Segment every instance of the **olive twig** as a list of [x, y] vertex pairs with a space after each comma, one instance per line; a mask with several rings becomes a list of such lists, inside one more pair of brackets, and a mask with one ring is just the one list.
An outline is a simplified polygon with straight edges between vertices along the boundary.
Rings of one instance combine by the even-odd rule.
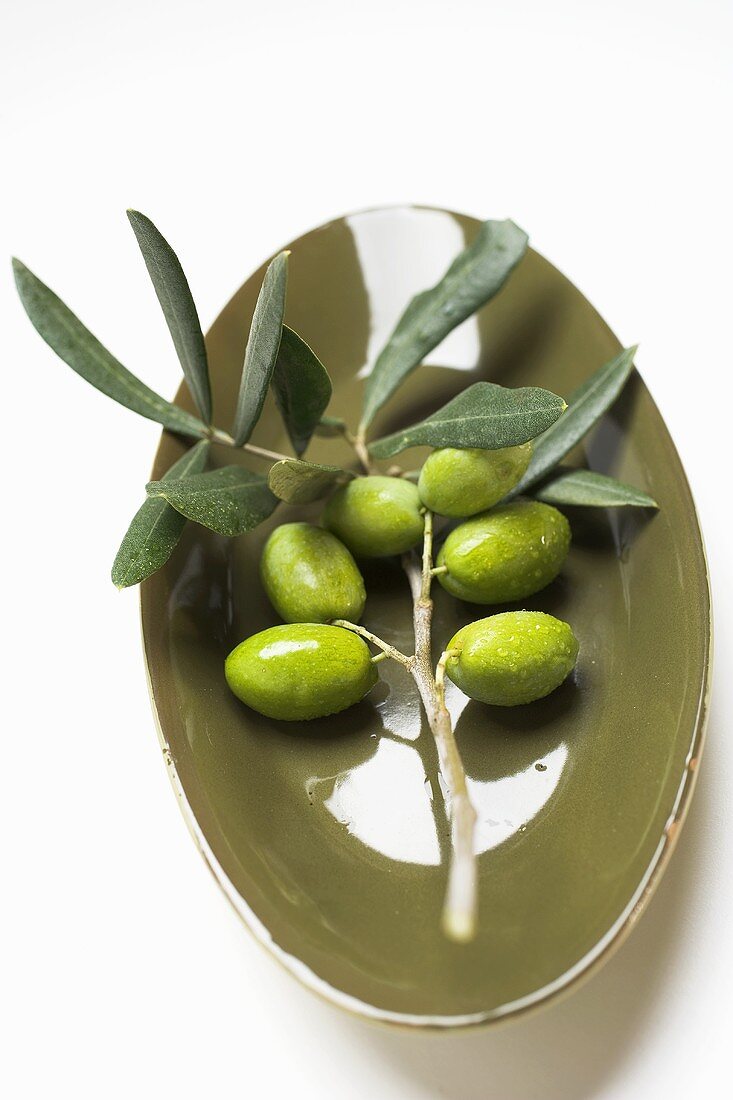
[[242, 450], [255, 456], [275, 461], [276, 462], [284, 460], [292, 459], [292, 456], [260, 447], [254, 444], [246, 443], [238, 447], [233, 438], [230, 434], [216, 428], [210, 428], [210, 437], [212, 442]]
[[346, 440], [352, 447], [365, 473], [369, 474], [375, 472], [375, 468], [371, 460], [365, 438], [363, 434], [359, 433], [354, 435], [347, 428], [344, 432], [344, 436]]
[[333, 423], [332, 426], [336, 432], [341, 434], [348, 445], [352, 447], [364, 473], [367, 474], [375, 472], [375, 468], [371, 460], [365, 438], [363, 434], [354, 434], [349, 428], [345, 421], [341, 420], [337, 423]]
[[386, 657], [389, 657], [408, 667], [412, 666], [414, 658], [410, 657], [381, 639], [365, 628], [361, 626], [342, 619], [335, 619], [330, 621], [330, 625], [343, 628], [354, 632], [378, 647]]
[[474, 937], [477, 923], [477, 869], [474, 848], [474, 834], [476, 814], [469, 795], [465, 771], [455, 739], [451, 718], [445, 704], [444, 691], [444, 672], [447, 653], [443, 656], [434, 677], [431, 660], [431, 639], [433, 603], [431, 598], [433, 519], [431, 511], [426, 511], [422, 563], [415, 554], [405, 555], [403, 562], [413, 596], [415, 641], [415, 659], [411, 668], [437, 748], [440, 770], [448, 789], [452, 844], [452, 853], [442, 919], [443, 928], [448, 937], [458, 942], [468, 942]]

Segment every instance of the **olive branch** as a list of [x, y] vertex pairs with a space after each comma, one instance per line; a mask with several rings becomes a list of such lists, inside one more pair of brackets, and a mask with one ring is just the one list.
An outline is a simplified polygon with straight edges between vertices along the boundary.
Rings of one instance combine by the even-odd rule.
[[[162, 309], [198, 416], [160, 397], [116, 359], [57, 296], [19, 260], [12, 261], [19, 296], [34, 327], [60, 358], [85, 380], [122, 405], [195, 443], [160, 479], [147, 484], [145, 500], [129, 525], [112, 566], [112, 579], [119, 589], [138, 584], [162, 567], [173, 552], [188, 521], [231, 538], [247, 533], [270, 517], [280, 502], [298, 504], [324, 500], [354, 478], [380, 472], [376, 462], [417, 446], [495, 451], [532, 442], [532, 456], [522, 478], [506, 493], [506, 501], [520, 494], [558, 505], [657, 507], [647, 493], [590, 470], [558, 466], [616, 400], [632, 370], [635, 348], [626, 349], [595, 372], [566, 401], [549, 391], [532, 387], [510, 389], [486, 381], [472, 384], [427, 418], [383, 438], [369, 439], [375, 418], [405, 380], [448, 333], [497, 294], [524, 256], [529, 239], [512, 221], [486, 221], [438, 283], [415, 297], [408, 305], [367, 378], [361, 420], [355, 429], [326, 412], [333, 392], [328, 372], [314, 351], [284, 320], [289, 254], [281, 251], [266, 268], [248, 336], [234, 418], [228, 430], [215, 425], [206, 345], [189, 285], [177, 256], [149, 218], [135, 211], [127, 212]], [[432, 578], [445, 576], [447, 566], [433, 564], [433, 514], [425, 509], [422, 554], [409, 550], [402, 559], [414, 606], [414, 654], [404, 654], [357, 623], [335, 618], [331, 624], [355, 632], [379, 650], [373, 662], [391, 658], [405, 665], [413, 676], [437, 747], [441, 772], [447, 787], [452, 846], [442, 926], [450, 937], [461, 942], [473, 937], [477, 919], [477, 869], [473, 838], [476, 818], [445, 698], [444, 682], [450, 649], [432, 669]], [[273, 393], [292, 446], [292, 455], [276, 452], [250, 442], [269, 390]], [[352, 447], [360, 472], [303, 459], [313, 435], [341, 435]], [[212, 444], [231, 449], [235, 462], [221, 468], [207, 469]], [[241, 465], [240, 455], [271, 463], [267, 475]], [[390, 466], [387, 475], [414, 480], [419, 472]]]

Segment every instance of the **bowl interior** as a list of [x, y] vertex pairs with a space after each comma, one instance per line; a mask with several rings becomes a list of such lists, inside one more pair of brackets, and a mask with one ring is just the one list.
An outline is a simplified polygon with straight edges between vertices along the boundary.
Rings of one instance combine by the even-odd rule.
[[[167, 566], [142, 587], [143, 629], [151, 686], [168, 760], [187, 816], [207, 859], [249, 926], [300, 977], [341, 1004], [383, 1019], [448, 1025], [495, 1019], [549, 998], [605, 955], [657, 879], [689, 791], [700, 744], [709, 647], [709, 603], [704, 553], [690, 493], [675, 448], [642, 380], [635, 374], [617, 404], [592, 434], [583, 456], [592, 468], [621, 477], [654, 495], [661, 512], [569, 510], [574, 546], [559, 580], [522, 605], [555, 614], [571, 623], [582, 645], [576, 676], [546, 700], [512, 710], [484, 707], [449, 688], [449, 701], [479, 818], [481, 932], [470, 946], [453, 946], [439, 932], [448, 839], [435, 751], [411, 681], [402, 668], [383, 661], [377, 688], [358, 707], [318, 723], [294, 724], [268, 721], [239, 704], [223, 682], [223, 658], [240, 639], [277, 621], [258, 583], [258, 556], [264, 539], [286, 510], [248, 536], [229, 542], [191, 524]], [[331, 412], [357, 422], [364, 375], [410, 296], [435, 282], [479, 226], [470, 218], [432, 209], [398, 208], [361, 213], [332, 222], [293, 242], [287, 320], [316, 350], [335, 381]], [[381, 413], [375, 435], [418, 419], [478, 378], [510, 385], [541, 385], [565, 396], [621, 346], [583, 296], [541, 256], [530, 251], [499, 296], [448, 338]], [[248, 328], [264, 269], [259, 269], [227, 305], [208, 335], [217, 424], [227, 428], [232, 415]], [[398, 562], [365, 565], [368, 628], [411, 651], [411, 604]], [[492, 611], [454, 602], [436, 585], [435, 642], [440, 647], [459, 626]], [[283, 451], [289, 447], [270, 398], [253, 441]], [[308, 456], [327, 462], [351, 461], [341, 442], [317, 439]], [[182, 451], [180, 442], [164, 434], [153, 471], [158, 477]], [[288, 518], [318, 518], [319, 507], [288, 510]], [[232, 462], [232, 452], [220, 451], [216, 463]], [[401, 455], [405, 467], [421, 456]]]

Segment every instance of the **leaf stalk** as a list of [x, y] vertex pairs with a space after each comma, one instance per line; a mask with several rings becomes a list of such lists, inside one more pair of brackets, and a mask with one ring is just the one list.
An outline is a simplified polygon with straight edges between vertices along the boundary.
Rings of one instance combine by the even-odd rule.
[[242, 450], [246, 452], [265, 459], [272, 460], [276, 462], [290, 459], [293, 457], [282, 453], [270, 450], [251, 443], [246, 443], [238, 446], [232, 436], [228, 433], [216, 428], [211, 428], [209, 434], [211, 441], [218, 444]]
[[360, 431], [355, 436], [346, 428], [344, 435], [348, 443], [352, 446], [361, 466], [366, 474], [375, 473], [375, 468], [371, 460], [364, 433]]

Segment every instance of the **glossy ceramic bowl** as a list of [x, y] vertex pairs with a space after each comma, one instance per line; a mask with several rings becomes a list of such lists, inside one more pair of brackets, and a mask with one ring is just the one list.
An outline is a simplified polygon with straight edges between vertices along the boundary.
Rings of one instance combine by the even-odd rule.
[[[251, 931], [296, 977], [337, 1004], [376, 1019], [417, 1026], [455, 1026], [495, 1021], [552, 999], [605, 958], [638, 916], [666, 864], [690, 798], [703, 737], [710, 645], [709, 593], [703, 547], [689, 488], [669, 434], [642, 380], [634, 374], [621, 398], [589, 439], [584, 457], [592, 468], [621, 477], [653, 495], [660, 512], [569, 510], [574, 545], [562, 577], [524, 605], [568, 619], [581, 640], [577, 675], [546, 700], [511, 710], [484, 707], [449, 689], [449, 701], [479, 818], [480, 931], [473, 944], [453, 945], [441, 935], [439, 918], [446, 877], [447, 828], [432, 737], [425, 733], [415, 688], [401, 667], [383, 661], [379, 686], [359, 706], [326, 720], [299, 725], [270, 721], [245, 708], [227, 691], [223, 658], [240, 639], [277, 621], [257, 581], [261, 543], [286, 509], [252, 534], [230, 542], [191, 524], [169, 564], [142, 587], [143, 631], [151, 688], [167, 765], [188, 824], [213, 873]], [[356, 423], [364, 376], [410, 296], [435, 282], [478, 227], [476, 220], [435, 209], [395, 208], [360, 213], [331, 222], [293, 242], [286, 320], [316, 349], [335, 382], [332, 412]], [[546, 387], [565, 395], [619, 350], [619, 343], [584, 297], [542, 257], [530, 251], [498, 297], [448, 338], [383, 411], [374, 429], [378, 435], [420, 418], [476, 379]], [[229, 424], [262, 268], [235, 294], [208, 335], [217, 424]], [[398, 563], [380, 562], [365, 569], [368, 597], [365, 624], [410, 651], [412, 606]], [[478, 614], [436, 588], [436, 646]], [[254, 441], [287, 451], [285, 432], [270, 399]], [[350, 461], [342, 442], [317, 439], [309, 455], [319, 461]], [[182, 450], [180, 442], [164, 433], [152, 473], [158, 478]], [[318, 517], [314, 507], [288, 511], [288, 517]], [[228, 450], [214, 456], [221, 465], [232, 461]]]

